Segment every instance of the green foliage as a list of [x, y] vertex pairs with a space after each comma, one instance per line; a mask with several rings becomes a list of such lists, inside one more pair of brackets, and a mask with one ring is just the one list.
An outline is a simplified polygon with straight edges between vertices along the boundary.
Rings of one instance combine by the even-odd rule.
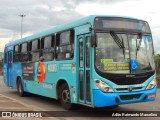
[[156, 66], [156, 70], [159, 75], [160, 73], [160, 54], [157, 54], [155, 57]]
[[2, 62], [0, 60], [0, 70], [2, 70], [3, 66]]
[[160, 54], [159, 54], [155, 56], [155, 58], [156, 62], [160, 62]]

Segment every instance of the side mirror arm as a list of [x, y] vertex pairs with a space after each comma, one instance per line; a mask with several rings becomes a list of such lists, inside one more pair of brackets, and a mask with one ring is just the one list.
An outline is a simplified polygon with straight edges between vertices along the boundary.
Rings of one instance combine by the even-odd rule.
[[97, 35], [93, 34], [91, 36], [91, 47], [97, 47], [97, 43], [96, 36]]

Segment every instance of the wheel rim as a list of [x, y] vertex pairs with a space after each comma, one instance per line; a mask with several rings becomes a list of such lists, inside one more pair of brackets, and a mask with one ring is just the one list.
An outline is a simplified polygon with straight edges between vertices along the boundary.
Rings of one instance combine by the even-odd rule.
[[70, 90], [63, 90], [62, 93], [62, 101], [67, 104], [68, 103], [70, 102], [69, 91]]

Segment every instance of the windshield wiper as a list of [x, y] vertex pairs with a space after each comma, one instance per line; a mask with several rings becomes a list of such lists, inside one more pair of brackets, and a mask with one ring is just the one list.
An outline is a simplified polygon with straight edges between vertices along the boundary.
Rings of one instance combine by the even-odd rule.
[[124, 60], [125, 58], [125, 54], [124, 47], [125, 49], [123, 39], [121, 35], [122, 42], [120, 39], [114, 31], [110, 31], [110, 34], [119, 47], [119, 48], [123, 50]]
[[[136, 44], [136, 58], [137, 60], [137, 55], [141, 45], [142, 39], [142, 33], [140, 33], [137, 35]], [[137, 40], [139, 40], [138, 46], [137, 44]]]
[[123, 38], [122, 41], [120, 39], [114, 31], [110, 31], [110, 34], [119, 47], [120, 49], [124, 49], [125, 48], [123, 42]]

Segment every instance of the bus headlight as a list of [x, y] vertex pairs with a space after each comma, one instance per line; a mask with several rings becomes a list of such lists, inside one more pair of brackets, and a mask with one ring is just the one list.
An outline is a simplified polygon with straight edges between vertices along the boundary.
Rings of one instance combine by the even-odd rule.
[[154, 88], [154, 87], [157, 83], [156, 82], [156, 78], [154, 78], [148, 85], [146, 89], [147, 90]]
[[112, 88], [104, 82], [100, 80], [94, 79], [96, 80], [94, 80], [98, 88], [99, 88], [104, 92], [114, 92]]

